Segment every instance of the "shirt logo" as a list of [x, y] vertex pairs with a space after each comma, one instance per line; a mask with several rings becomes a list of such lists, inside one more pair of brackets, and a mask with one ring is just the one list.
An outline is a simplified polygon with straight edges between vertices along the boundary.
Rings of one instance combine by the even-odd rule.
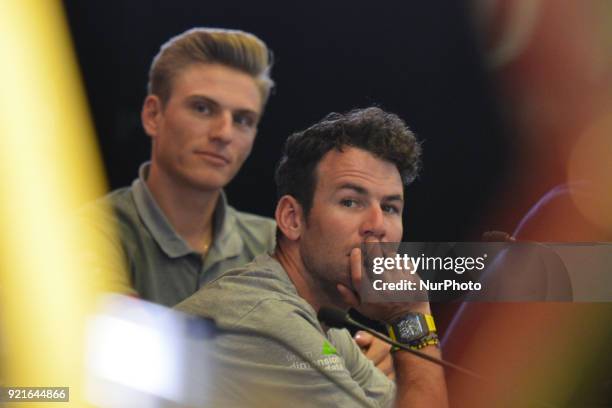
[[325, 340], [323, 344], [322, 353], [324, 355], [336, 355], [338, 354], [336, 348], [330, 343], [326, 340]]

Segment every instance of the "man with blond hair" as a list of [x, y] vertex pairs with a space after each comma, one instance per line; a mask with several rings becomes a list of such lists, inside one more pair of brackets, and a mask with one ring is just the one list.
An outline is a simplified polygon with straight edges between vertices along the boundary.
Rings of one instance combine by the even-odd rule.
[[[260, 119], [273, 84], [270, 76], [271, 54], [264, 42], [252, 34], [236, 30], [194, 28], [172, 38], [162, 46], [154, 59], [149, 72], [148, 93], [143, 104], [141, 116], [143, 128], [152, 141], [151, 160], [141, 166], [138, 177], [130, 187], [117, 190], [104, 197], [101, 203], [110, 206], [112, 212], [103, 216], [98, 213], [91, 217], [106, 234], [111, 225], [118, 229], [119, 242], [114, 242], [114, 248], [125, 262], [130, 277], [123, 288], [144, 299], [169, 306], [173, 306], [195, 292], [198, 288], [217, 277], [225, 270], [245, 264], [258, 254], [274, 248], [275, 223], [271, 219], [238, 211], [228, 205], [223, 189], [234, 177], [250, 153]], [[98, 210], [101, 205], [93, 205], [91, 210]]]

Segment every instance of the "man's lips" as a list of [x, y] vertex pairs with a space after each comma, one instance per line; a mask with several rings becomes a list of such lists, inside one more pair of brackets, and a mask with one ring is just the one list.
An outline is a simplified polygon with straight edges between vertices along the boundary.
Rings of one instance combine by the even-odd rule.
[[204, 158], [208, 161], [218, 165], [226, 165], [230, 163], [230, 159], [227, 157], [223, 155], [216, 153], [208, 151], [196, 150], [194, 153], [199, 156], [203, 157]]

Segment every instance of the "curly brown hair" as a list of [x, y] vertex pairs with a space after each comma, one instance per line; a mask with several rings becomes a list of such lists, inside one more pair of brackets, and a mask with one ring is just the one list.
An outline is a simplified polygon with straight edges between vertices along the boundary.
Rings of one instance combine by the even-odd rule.
[[398, 116], [376, 107], [362, 109], [356, 109], [343, 114], [331, 113], [317, 123], [305, 130], [294, 133], [286, 140], [281, 158], [276, 169], [275, 178], [278, 196], [291, 195], [300, 203], [307, 217], [312, 206], [314, 193], [317, 180], [315, 170], [317, 165], [326, 153], [335, 148], [340, 151], [347, 146], [363, 149], [383, 160], [393, 163], [398, 170], [404, 185], [408, 185], [416, 178], [420, 164], [421, 147], [414, 134]]

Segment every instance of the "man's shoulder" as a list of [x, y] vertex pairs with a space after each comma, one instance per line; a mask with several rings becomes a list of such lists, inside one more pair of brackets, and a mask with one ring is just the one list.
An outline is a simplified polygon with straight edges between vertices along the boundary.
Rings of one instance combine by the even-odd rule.
[[131, 187], [125, 187], [111, 191], [106, 195], [86, 204], [78, 210], [77, 214], [90, 226], [100, 231], [113, 231], [113, 236], [117, 231], [120, 237], [138, 235], [137, 231], [141, 229], [140, 225], [141, 221], [135, 204]]
[[228, 211], [234, 215], [236, 219], [236, 223], [238, 227], [248, 231], [256, 231], [275, 232], [276, 226], [275, 220], [271, 218], [246, 212], [240, 211], [229, 205], [228, 206]]
[[134, 213], [136, 211], [132, 195], [131, 187], [124, 187], [112, 191], [105, 195], [97, 199], [86, 204], [79, 209], [79, 214], [87, 216], [96, 216], [102, 214], [115, 215], [121, 213]]
[[267, 254], [258, 257], [252, 262], [242, 267], [227, 271], [224, 275], [202, 288], [194, 295], [177, 305], [177, 309], [193, 314], [224, 320], [226, 324], [234, 325], [246, 316], [250, 314], [253, 322], [253, 314], [263, 314], [271, 317], [279, 313], [284, 314], [294, 310], [298, 313], [307, 312], [309, 306], [297, 293], [294, 287], [287, 277], [282, 275], [285, 272], [274, 266], [274, 262]]
[[136, 209], [133, 197], [132, 187], [124, 187], [112, 191], [90, 204], [94, 207], [106, 206], [111, 209], [117, 214], [128, 213], [132, 213], [136, 214]]
[[275, 245], [276, 229], [276, 224], [274, 219], [246, 212], [239, 211], [228, 205], [227, 210], [229, 214], [233, 215], [235, 222], [235, 229], [240, 235], [246, 246], [252, 249], [254, 254], [258, 254], [273, 249]]

